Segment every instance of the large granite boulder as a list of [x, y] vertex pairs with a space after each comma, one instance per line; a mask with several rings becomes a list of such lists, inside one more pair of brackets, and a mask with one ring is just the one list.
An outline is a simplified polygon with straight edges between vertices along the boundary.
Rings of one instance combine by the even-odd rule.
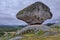
[[27, 7], [17, 13], [16, 17], [19, 19], [24, 21], [30, 25], [38, 24], [42, 24], [45, 20], [53, 18], [52, 17], [52, 13], [50, 11], [49, 7], [44, 4], [41, 2], [36, 2]]

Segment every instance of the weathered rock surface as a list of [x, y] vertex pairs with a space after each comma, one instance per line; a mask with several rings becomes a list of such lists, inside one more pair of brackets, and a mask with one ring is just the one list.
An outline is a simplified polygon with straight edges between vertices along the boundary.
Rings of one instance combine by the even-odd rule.
[[52, 13], [50, 11], [49, 7], [44, 4], [41, 2], [36, 2], [31, 5], [18, 12], [16, 16], [17, 18], [24, 21], [30, 25], [39, 24], [43, 23], [45, 20], [52, 18]]
[[47, 26], [43, 24], [41, 25], [30, 25], [26, 27], [21, 30], [17, 31], [16, 35], [21, 35], [26, 34], [30, 32], [30, 33], [34, 33], [35, 34], [41, 30], [45, 32], [44, 33], [42, 36], [54, 35], [58, 34], [58, 32], [48, 26]]
[[26, 33], [31, 32], [35, 33], [39, 31], [40, 30], [47, 31], [51, 30], [49, 29], [51, 28], [45, 25], [30, 25], [26, 27], [21, 30], [20, 30], [15, 33], [18, 35], [22, 35]]

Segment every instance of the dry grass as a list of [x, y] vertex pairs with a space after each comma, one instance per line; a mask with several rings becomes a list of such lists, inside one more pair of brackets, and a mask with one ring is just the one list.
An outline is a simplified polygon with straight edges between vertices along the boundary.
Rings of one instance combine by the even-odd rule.
[[60, 34], [52, 36], [35, 36], [37, 35], [33, 36], [28, 36], [24, 38], [21, 39], [24, 40], [60, 40]]

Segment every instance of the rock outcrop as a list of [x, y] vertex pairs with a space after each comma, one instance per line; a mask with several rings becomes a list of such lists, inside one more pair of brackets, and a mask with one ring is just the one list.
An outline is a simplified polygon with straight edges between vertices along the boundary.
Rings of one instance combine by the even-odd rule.
[[17, 34], [21, 34], [22, 32], [22, 35], [25, 31], [25, 33], [29, 30], [39, 31], [41, 29], [46, 30], [44, 29], [49, 29], [45, 26], [43, 25], [39, 25], [42, 24], [45, 20], [53, 18], [52, 17], [52, 13], [50, 11], [49, 7], [44, 4], [41, 2], [36, 2], [31, 5], [25, 8], [19, 12], [17, 13], [16, 17], [19, 19], [24, 21], [29, 24], [28, 26], [17, 32]]
[[[28, 22], [28, 26], [27, 26], [24, 28], [18, 31], [17, 31], [16, 35], [18, 36], [18, 35], [22, 35], [29, 32], [37, 33], [39, 30], [47, 31], [51, 30], [49, 29], [51, 28], [45, 25], [41, 25], [45, 20], [53, 18], [52, 17], [52, 13], [50, 11], [49, 7], [44, 4], [41, 2], [36, 2], [31, 5], [18, 12], [16, 16], [17, 18], [17, 19], [25, 21], [27, 24]], [[12, 39], [10, 40], [19, 40], [19, 36], [17, 39], [16, 37]], [[49, 33], [49, 32], [48, 31], [48, 33]], [[20, 39], [21, 39], [21, 38], [20, 37]]]
[[49, 7], [44, 4], [41, 2], [36, 2], [31, 5], [18, 12], [16, 16], [17, 18], [24, 21], [30, 25], [41, 24], [46, 20], [49, 19], [53, 18], [52, 17], [52, 13], [50, 11]]
[[23, 29], [16, 32], [17, 35], [21, 35], [31, 32], [29, 33], [34, 33], [34, 34], [39, 31], [41, 30], [45, 32], [46, 31], [50, 31], [50, 27], [49, 27], [45, 25], [28, 25], [27, 27], [23, 28]]

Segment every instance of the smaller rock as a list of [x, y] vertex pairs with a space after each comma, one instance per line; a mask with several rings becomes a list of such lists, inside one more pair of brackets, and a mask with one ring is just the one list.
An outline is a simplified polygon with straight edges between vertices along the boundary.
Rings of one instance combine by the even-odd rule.
[[8, 40], [19, 40], [23, 38], [20, 36], [17, 37], [15, 37], [13, 38]]
[[51, 35], [49, 36], [53, 35], [57, 35], [59, 33], [56, 31], [49, 31], [47, 32], [46, 32], [42, 35], [44, 36], [48, 36]]

